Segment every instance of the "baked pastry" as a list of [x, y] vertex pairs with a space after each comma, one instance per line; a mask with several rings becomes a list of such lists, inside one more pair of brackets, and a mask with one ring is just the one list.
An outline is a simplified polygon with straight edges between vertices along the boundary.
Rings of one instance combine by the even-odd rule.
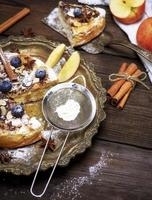
[[11, 101], [5, 97], [2, 99], [1, 97], [0, 104], [0, 113], [1, 111], [0, 120], [0, 147], [3, 148], [14, 148], [28, 145], [40, 140], [40, 133], [45, 129], [46, 123], [42, 114], [41, 109], [41, 102], [36, 102], [28, 104], [16, 104], [15, 102]]
[[69, 41], [73, 47], [77, 46], [82, 45], [90, 41], [96, 37], [102, 32], [105, 27], [105, 13], [104, 13], [99, 9], [101, 8], [92, 8], [86, 5], [82, 5], [63, 3], [65, 2], [60, 1], [58, 7], [58, 15], [61, 23], [64, 28], [67, 35], [67, 37]]
[[33, 58], [27, 54], [18, 53], [12, 56], [8, 59], [11, 65], [12, 70], [17, 74], [17, 80], [13, 82], [9, 80], [8, 74], [5, 72], [4, 67], [2, 63], [0, 63], [0, 125], [0, 148], [15, 148], [28, 145], [33, 143], [41, 139], [41, 131], [45, 130], [46, 122], [43, 116], [41, 109], [41, 101], [46, 91], [52, 86], [57, 83], [57, 77], [53, 70], [47, 67], [43, 62], [38, 59]]
[[57, 84], [58, 80], [57, 81], [57, 76], [51, 68], [46, 67], [45, 63], [38, 59], [32, 57], [25, 52], [21, 52], [16, 56], [11, 58], [10, 61], [11, 64], [13, 69], [17, 75], [18, 79], [16, 82], [12, 82], [12, 86], [11, 90], [7, 93], [9, 97], [13, 98], [16, 102], [20, 103], [24, 103], [33, 101], [37, 101], [42, 99], [46, 91], [50, 87], [56, 84]]
[[[26, 52], [22, 52], [14, 54], [10, 53], [10, 54], [5, 61], [9, 62], [9, 70], [15, 72], [15, 81], [11, 81], [10, 74], [6, 69], [5, 63], [2, 59], [3, 65], [0, 61], [0, 148], [15, 148], [29, 145], [41, 139], [41, 135], [47, 128], [47, 123], [43, 116], [42, 110], [41, 109], [42, 105], [41, 105], [43, 97], [49, 88], [56, 84], [60, 81], [65, 81], [72, 77], [77, 69], [80, 63], [80, 58], [78, 52], [73, 52], [66, 62], [67, 56], [66, 58], [63, 56], [65, 48], [65, 45], [61, 44], [53, 50], [45, 63], [39, 59], [31, 56]], [[71, 71], [71, 64], [75, 63], [74, 70]], [[70, 69], [70, 76], [68, 73]]]

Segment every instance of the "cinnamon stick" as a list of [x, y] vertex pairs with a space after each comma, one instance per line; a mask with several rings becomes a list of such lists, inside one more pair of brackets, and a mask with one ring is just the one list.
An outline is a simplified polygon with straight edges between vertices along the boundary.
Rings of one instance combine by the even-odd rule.
[[[112, 95], [112, 94], [114, 91], [116, 83], [118, 83], [118, 81], [114, 82], [110, 89], [107, 91], [107, 98], [110, 102]], [[118, 73], [122, 73], [125, 72], [128, 65], [127, 63], [122, 63], [121, 65]], [[116, 87], [117, 87], [117, 86], [116, 85]]]
[[126, 63], [122, 63], [122, 65], [121, 65], [118, 73], [122, 73], [126, 71], [128, 64]]
[[125, 95], [120, 101], [117, 106], [117, 108], [122, 110], [123, 109], [125, 104], [126, 104], [126, 100], [127, 101], [130, 94], [132, 90], [132, 88], [129, 89], [129, 90]]
[[[121, 87], [125, 82], [127, 80], [122, 80], [124, 79], [120, 80], [119, 80], [115, 82], [114, 83], [111, 87], [107, 92], [107, 95], [111, 97], [114, 97]], [[124, 72], [129, 75], [132, 75], [137, 69], [137, 65], [133, 63], [131, 63], [125, 71], [121, 71], [121, 73]], [[124, 63], [123, 63], [124, 66], [128, 64]], [[125, 70], [125, 67], [124, 68]], [[119, 72], [120, 74], [120, 71]]]
[[17, 75], [16, 74], [11, 67], [9, 63], [8, 61], [7, 63], [7, 59], [6, 61], [2, 48], [0, 48], [0, 57], [4, 66], [6, 72], [10, 80], [13, 81], [17, 80]]
[[[121, 87], [119, 91], [117, 93], [113, 98], [111, 102], [112, 104], [112, 105], [116, 106], [121, 98], [124, 97], [124, 96], [130, 89], [131, 88], [133, 87], [132, 83], [129, 81], [125, 81], [125, 82]], [[141, 75], [142, 71], [141, 73], [141, 70], [137, 69], [133, 75], [131, 75], [137, 78]]]
[[3, 23], [0, 25], [0, 33], [1, 33], [7, 29], [21, 19], [25, 16], [30, 13], [30, 9], [29, 8], [25, 8], [23, 9], [15, 15], [7, 20]]

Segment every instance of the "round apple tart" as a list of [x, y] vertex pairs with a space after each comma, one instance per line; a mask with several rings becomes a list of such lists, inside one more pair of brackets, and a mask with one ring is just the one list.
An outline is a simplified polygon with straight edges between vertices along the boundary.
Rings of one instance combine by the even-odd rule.
[[[71, 59], [70, 57], [67, 62], [63, 55], [66, 47], [63, 43], [55, 48], [51, 53], [48, 59], [45, 63], [38, 59], [31, 56], [28, 52], [24, 51], [19, 52], [15, 53], [5, 52], [4, 56], [6, 60], [9, 65], [9, 73], [6, 69], [5, 62], [0, 62], [0, 148], [15, 148], [23, 146], [29, 145], [36, 142], [41, 139], [41, 134], [47, 127], [47, 123], [44, 118], [41, 109], [41, 102], [45, 93], [49, 88], [53, 86], [59, 82], [65, 81], [70, 78], [74, 74], [78, 67], [80, 58], [78, 53], [74, 52]], [[76, 53], [77, 59], [76, 65], [68, 70], [69, 66], [71, 66], [71, 63], [75, 56]], [[9, 74], [11, 70], [16, 76], [16, 80], [14, 81], [11, 80]]]

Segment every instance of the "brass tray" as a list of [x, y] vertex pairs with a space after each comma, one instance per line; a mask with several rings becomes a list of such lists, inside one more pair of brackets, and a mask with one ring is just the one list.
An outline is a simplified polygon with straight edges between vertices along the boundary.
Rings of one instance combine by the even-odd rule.
[[[81, 63], [76, 75], [81, 74], [85, 76], [87, 82], [87, 86], [93, 94], [96, 100], [97, 106], [97, 112], [95, 118], [91, 124], [84, 130], [79, 133], [75, 134], [75, 133], [71, 135], [68, 141], [58, 165], [61, 166], [66, 166], [74, 156], [83, 152], [91, 145], [92, 138], [97, 132], [100, 122], [104, 120], [106, 116], [104, 110], [103, 110], [106, 99], [105, 90], [102, 86], [101, 81], [95, 74], [92, 65], [88, 64], [83, 60], [81, 60]], [[13, 150], [7, 150], [1, 149], [0, 153], [7, 153], [11, 155], [12, 159], [7, 163], [0, 163], [0, 171], [9, 172], [18, 175], [28, 175], [35, 171], [41, 155], [43, 149], [41, 146], [41, 142], [38, 142], [33, 145]], [[0, 45], [5, 51], [11, 49], [12, 44], [15, 44], [21, 51], [27, 50], [31, 55], [40, 59], [45, 62], [50, 52], [59, 44], [46, 39], [42, 36], [37, 36], [32, 38], [18, 37], [11, 36], [6, 39], [0, 41]], [[48, 149], [41, 166], [41, 170], [45, 170], [53, 166], [57, 157], [60, 148], [53, 152]], [[67, 47], [66, 53], [69, 54], [74, 50], [70, 47]]]

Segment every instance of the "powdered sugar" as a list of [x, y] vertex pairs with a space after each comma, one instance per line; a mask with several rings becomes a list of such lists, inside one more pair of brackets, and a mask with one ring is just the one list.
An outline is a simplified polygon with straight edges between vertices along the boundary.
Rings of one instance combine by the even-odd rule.
[[[65, 133], [63, 132], [62, 134], [61, 130], [57, 129], [53, 129], [53, 131], [50, 130], [51, 128], [48, 130], [42, 131], [41, 134], [43, 139], [47, 141], [47, 140], [51, 133], [51, 138], [50, 136], [51, 140], [55, 141], [54, 142], [54, 147], [53, 151], [56, 151], [62, 144], [63, 139], [64, 137], [65, 139]], [[62, 139], [62, 135], [63, 137]]]
[[88, 185], [92, 185], [93, 183], [93, 179], [99, 177], [98, 180], [101, 181], [102, 181], [102, 175], [104, 168], [106, 168], [111, 159], [111, 157], [114, 155], [109, 152], [103, 152], [100, 157], [99, 161], [93, 165], [89, 167], [88, 172], [90, 173], [86, 176], [83, 176], [71, 178], [66, 180], [57, 186], [54, 193], [53, 194], [50, 198], [50, 200], [56, 200], [63, 199], [63, 198], [65, 195], [67, 200], [72, 200], [81, 199], [82, 196], [80, 190], [83, 186]]
[[23, 148], [19, 148], [14, 150], [10, 150], [9, 152], [11, 155], [13, 159], [12, 158], [12, 162], [15, 162], [17, 158], [18, 162], [20, 160], [21, 163], [23, 161], [21, 160], [26, 160], [27, 162], [26, 164], [28, 165], [30, 162], [31, 157], [32, 159], [33, 154], [30, 152], [34, 152], [34, 147], [30, 146], [29, 147], [25, 147], [23, 150]]
[[102, 169], [102, 168], [106, 167], [107, 163], [106, 161], [108, 160], [105, 160], [105, 157], [101, 156], [99, 161], [94, 165], [90, 167], [89, 168], [89, 172], [91, 177], [93, 178], [100, 174], [100, 173]]
[[61, 118], [65, 121], [71, 121], [75, 120], [78, 115], [80, 111], [80, 106], [78, 102], [72, 99], [69, 99], [65, 104], [61, 105], [60, 106], [56, 108], [56, 111], [59, 117], [60, 118]]
[[80, 194], [79, 190], [83, 185], [90, 184], [90, 181], [88, 177], [87, 176], [84, 176], [80, 177], [76, 177], [69, 179], [62, 183], [58, 186], [56, 188], [56, 192], [54, 193], [53, 194], [50, 198], [50, 200], [64, 199], [63, 198], [63, 196], [66, 195], [66, 199], [68, 200], [72, 200], [79, 199], [81, 198], [81, 194]]
[[48, 21], [47, 22], [49, 26], [53, 24], [54, 25], [56, 25], [56, 17], [58, 13], [58, 8], [56, 8], [49, 14], [51, 15], [47, 15], [49, 16], [44, 19]]
[[58, 75], [61, 70], [63, 66], [66, 62], [66, 60], [63, 56], [59, 61], [53, 68], [55, 74]]

